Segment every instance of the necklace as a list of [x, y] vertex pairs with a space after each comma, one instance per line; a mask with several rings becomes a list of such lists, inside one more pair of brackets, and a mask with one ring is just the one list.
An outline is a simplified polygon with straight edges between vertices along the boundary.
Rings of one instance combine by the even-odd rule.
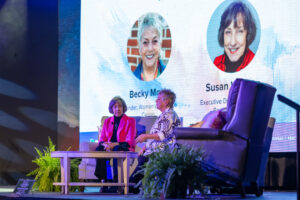
[[[160, 64], [158, 60], [157, 65], [154, 76], [153, 80], [157, 78], [160, 74], [160, 71], [158, 69], [160, 66]], [[144, 80], [144, 78], [145, 76], [143, 68], [142, 69], [141, 76], [141, 80], [145, 81]]]

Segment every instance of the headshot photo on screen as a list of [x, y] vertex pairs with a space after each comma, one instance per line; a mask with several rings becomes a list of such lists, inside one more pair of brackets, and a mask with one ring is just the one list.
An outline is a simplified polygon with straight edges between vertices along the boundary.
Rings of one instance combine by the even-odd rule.
[[162, 16], [156, 13], [147, 13], [139, 18], [134, 24], [131, 30], [131, 33], [127, 45], [127, 53], [128, 63], [135, 77], [142, 81], [150, 81], [154, 80], [160, 76], [164, 71], [166, 67], [171, 54], [171, 33], [169, 27], [166, 22]]
[[[257, 14], [253, 12], [254, 8], [250, 10], [250, 4], [246, 1], [230, 1], [232, 2], [228, 5], [217, 8], [215, 12], [222, 13], [217, 23], [213, 23], [212, 20], [216, 20], [216, 16], [213, 16], [210, 23], [207, 34], [207, 43], [209, 52], [212, 60], [215, 66], [220, 70], [231, 73], [237, 72], [243, 70], [253, 59], [257, 50], [259, 41], [260, 33], [260, 26]], [[213, 27], [211, 26], [217, 26], [218, 30], [214, 31], [218, 33], [213, 35], [217, 38], [217, 42], [212, 40], [211, 35]], [[216, 43], [220, 46], [214, 50], [213, 43]], [[219, 12], [222, 7], [224, 10], [223, 12]], [[219, 50], [218, 52], [215, 50]]]

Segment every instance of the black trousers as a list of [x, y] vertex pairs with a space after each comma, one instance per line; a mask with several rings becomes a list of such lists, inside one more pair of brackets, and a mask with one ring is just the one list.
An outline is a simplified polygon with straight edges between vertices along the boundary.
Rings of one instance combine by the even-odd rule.
[[[106, 182], [107, 178], [107, 166], [106, 164], [108, 159], [102, 158], [104, 159], [99, 158], [101, 159], [96, 159], [96, 164], [95, 173], [94, 171], [95, 176], [99, 178], [100, 180], [104, 179]], [[114, 177], [114, 181], [117, 181], [118, 179], [117, 161], [117, 159], [113, 159], [113, 167]], [[129, 149], [124, 149], [124, 147], [119, 145], [117, 145], [111, 150], [114, 151], [129, 151]], [[105, 151], [104, 146], [100, 143], [98, 147], [97, 146], [96, 151]]]
[[[136, 183], [136, 184], [141, 180], [143, 179], [144, 175], [143, 173], [136, 173], [141, 170], [143, 165], [147, 162], [148, 162], [149, 158], [145, 156], [139, 156], [138, 159], [138, 164], [134, 171], [130, 177], [129, 182], [132, 183]], [[136, 188], [131, 186], [130, 188], [130, 192], [137, 193], [139, 193], [139, 188]]]

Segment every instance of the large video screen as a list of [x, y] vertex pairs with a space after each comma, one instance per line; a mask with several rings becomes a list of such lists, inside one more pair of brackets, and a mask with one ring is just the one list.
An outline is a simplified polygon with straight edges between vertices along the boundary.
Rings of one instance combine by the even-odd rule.
[[[285, 96], [296, 102], [300, 102], [300, 74], [299, 70], [300, 46], [300, 2], [296, 0], [283, 1], [263, 0], [244, 1], [196, 0], [90, 0], [81, 2], [80, 87], [80, 133], [96, 132], [102, 116], [111, 116], [108, 110], [109, 101], [115, 96], [121, 96], [126, 102], [128, 107], [127, 116], [139, 116], [160, 115], [155, 106], [155, 100], [159, 91], [164, 88], [168, 88], [174, 91], [177, 96], [175, 110], [183, 120], [183, 126], [188, 126], [201, 120], [209, 111], [226, 107], [228, 92], [233, 81], [237, 78], [244, 78], [264, 82], [272, 85], [277, 88], [277, 93]], [[296, 114], [292, 109], [280, 102], [275, 98], [271, 115], [276, 118], [276, 122], [270, 151], [276, 152], [296, 151]]]

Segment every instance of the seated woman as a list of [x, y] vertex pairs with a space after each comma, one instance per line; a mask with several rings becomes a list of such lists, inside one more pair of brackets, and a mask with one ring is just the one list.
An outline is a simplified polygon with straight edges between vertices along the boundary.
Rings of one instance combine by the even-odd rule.
[[[156, 151], [158, 148], [162, 149], [167, 145], [172, 147], [175, 143], [175, 137], [173, 133], [175, 128], [181, 126], [181, 122], [177, 114], [173, 108], [176, 98], [176, 94], [172, 91], [168, 89], [162, 89], [159, 93], [156, 100], [156, 108], [161, 111], [161, 113], [156, 120], [151, 129], [149, 133], [139, 135], [136, 139], [136, 143], [141, 143], [145, 142], [144, 146], [139, 153], [138, 164], [131, 177], [130, 178], [130, 182], [134, 183], [138, 183], [145, 175], [138, 173], [142, 168], [142, 167], [149, 159], [149, 155]], [[130, 192], [137, 193], [139, 192], [139, 188], [130, 187]]]
[[220, 70], [227, 72], [236, 72], [241, 70], [247, 66], [252, 60], [255, 54], [249, 49], [250, 44], [254, 41], [256, 34], [256, 26], [254, 20], [250, 11], [248, 7], [244, 3], [236, 1], [229, 5], [222, 15], [218, 35], [218, 39], [220, 46], [224, 47], [224, 54], [219, 56], [215, 58], [214, 63]]
[[[136, 124], [135, 119], [128, 116], [124, 114], [127, 110], [127, 106], [125, 102], [122, 98], [117, 96], [112, 99], [109, 104], [109, 112], [113, 114], [113, 116], [105, 119], [104, 124], [102, 129], [98, 129], [99, 131], [101, 130], [101, 134], [98, 147], [97, 146], [96, 151], [135, 151]], [[97, 159], [95, 172], [95, 176], [99, 178], [103, 182], [107, 181], [107, 172], [106, 159]], [[117, 175], [117, 164], [114, 160], [114, 175]], [[117, 179], [117, 176], [114, 176], [114, 179]]]

